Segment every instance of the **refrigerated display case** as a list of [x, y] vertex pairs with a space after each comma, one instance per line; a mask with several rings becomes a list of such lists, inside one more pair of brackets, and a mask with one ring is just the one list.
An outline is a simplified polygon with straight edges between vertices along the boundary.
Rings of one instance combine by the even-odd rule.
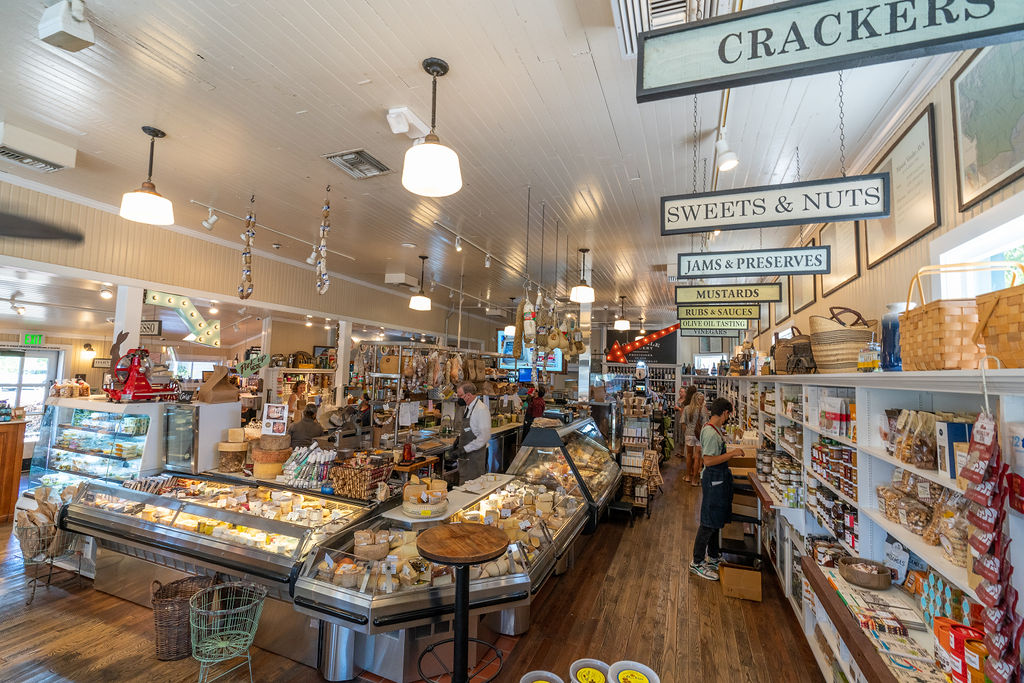
[[32, 488], [42, 485], [53, 487], [58, 492], [67, 486], [85, 481], [100, 480], [119, 482], [158, 470], [161, 465], [159, 455], [159, 418], [164, 405], [158, 403], [136, 404], [118, 404], [86, 399], [50, 399], [47, 403], [40, 430], [40, 437], [34, 450], [29, 473], [29, 483]]
[[[285, 593], [294, 568], [317, 543], [322, 543], [368, 515], [374, 506], [271, 488], [192, 477], [186, 478], [170, 477], [158, 493], [148, 493], [93, 481], [81, 489], [62, 516], [65, 529], [96, 537], [102, 547], [168, 567], [194, 565], [266, 582]], [[104, 578], [97, 575], [97, 584], [104, 584]]]
[[167, 470], [195, 474], [216, 469], [219, 463], [217, 443], [227, 439], [227, 429], [241, 426], [241, 402], [216, 403], [165, 404], [163, 419], [164, 423], [164, 465]]

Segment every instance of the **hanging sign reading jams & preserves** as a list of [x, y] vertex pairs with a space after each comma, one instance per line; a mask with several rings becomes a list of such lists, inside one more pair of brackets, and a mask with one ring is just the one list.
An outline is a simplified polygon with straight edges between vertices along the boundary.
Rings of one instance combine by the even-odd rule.
[[969, 49], [1014, 40], [1016, 32], [1024, 31], [1024, 17], [1020, 0], [793, 0], [641, 33], [638, 37], [637, 102], [644, 102], [869, 65]]
[[796, 225], [837, 220], [884, 217], [889, 215], [890, 177], [888, 173], [873, 174], [700, 193], [661, 197], [661, 235], [701, 233], [717, 230], [729, 230]]
[[675, 289], [676, 305], [695, 304], [761, 303], [766, 302], [777, 302], [782, 300], [782, 291], [780, 282], [768, 283], [733, 285], [677, 285]]
[[802, 247], [737, 251], [678, 254], [677, 274], [679, 278], [702, 278], [825, 274], [831, 271], [831, 249], [827, 246], [818, 247], [810, 245]]

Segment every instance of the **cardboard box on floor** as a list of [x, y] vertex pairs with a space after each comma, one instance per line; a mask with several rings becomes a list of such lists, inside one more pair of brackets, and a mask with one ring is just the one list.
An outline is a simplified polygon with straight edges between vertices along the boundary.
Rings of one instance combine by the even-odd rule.
[[745, 533], [746, 531], [744, 523], [738, 522], [730, 522], [723, 527], [721, 533], [722, 540], [732, 540], [741, 541], [745, 540]]
[[719, 567], [720, 582], [725, 596], [761, 602], [762, 598], [761, 572], [746, 566], [729, 563], [722, 563]]

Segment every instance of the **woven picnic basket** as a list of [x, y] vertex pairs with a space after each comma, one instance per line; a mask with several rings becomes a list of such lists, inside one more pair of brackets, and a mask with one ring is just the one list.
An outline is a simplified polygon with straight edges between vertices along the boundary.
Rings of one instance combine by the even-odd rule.
[[901, 353], [904, 371], [976, 369], [981, 358], [986, 355], [984, 344], [976, 333], [979, 326], [979, 302], [974, 298], [926, 300], [921, 282], [922, 276], [946, 275], [1000, 271], [1012, 271], [1014, 275], [1011, 287], [1016, 283], [1016, 275], [1021, 269], [1020, 263], [994, 262], [933, 265], [920, 268], [911, 281], [907, 297], [908, 309], [916, 290], [922, 306], [903, 313], [900, 329]]
[[[1024, 368], [1024, 285], [1011, 286], [1008, 288], [980, 295], [976, 298], [979, 320], [972, 339], [979, 346], [984, 345], [986, 354], [1000, 359], [1006, 368]], [[1018, 263], [1012, 263], [1012, 284], [1024, 279], [1024, 266]]]

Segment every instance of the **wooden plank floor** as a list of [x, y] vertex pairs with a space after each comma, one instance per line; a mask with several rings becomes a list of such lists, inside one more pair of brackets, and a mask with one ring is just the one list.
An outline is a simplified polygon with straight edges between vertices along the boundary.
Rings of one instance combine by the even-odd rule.
[[708, 681], [822, 681], [820, 670], [771, 568], [762, 572], [762, 603], [723, 597], [719, 583], [704, 580], [687, 572], [698, 522], [699, 489], [680, 480], [680, 461], [674, 458], [663, 469], [665, 492], [654, 501], [650, 519], [638, 519], [631, 529], [624, 520], [603, 523], [585, 545], [570, 573], [551, 579], [539, 594], [530, 630], [520, 638], [496, 682], [517, 683], [524, 673], [537, 669], [552, 671], [567, 680], [570, 662], [587, 656], [611, 663], [625, 658], [651, 665], [665, 683]]
[[[531, 629], [520, 639], [507, 659], [498, 683], [517, 683], [524, 672], [546, 668], [567, 679], [569, 664], [578, 657], [595, 657], [611, 663], [628, 657], [651, 665], [666, 683], [694, 681], [821, 681], [819, 670], [773, 575], [764, 572], [762, 604], [722, 597], [720, 585], [689, 575], [687, 568], [694, 534], [700, 490], [678, 481], [676, 460], [665, 468], [665, 494], [655, 501], [651, 518], [639, 520], [631, 529], [623, 519], [604, 523], [583, 547], [571, 572], [549, 580], [535, 604]], [[182, 683], [197, 680], [198, 666], [192, 659], [161, 663], [154, 656], [152, 611], [95, 590], [88, 579], [38, 589], [33, 605], [26, 607], [25, 574], [9, 524], [0, 529], [0, 681], [52, 682], [56, 681]], [[315, 670], [253, 647], [254, 680], [296, 682], [323, 680]], [[221, 680], [242, 682], [248, 676], [234, 675]], [[356, 681], [374, 683], [380, 678], [367, 676]]]

